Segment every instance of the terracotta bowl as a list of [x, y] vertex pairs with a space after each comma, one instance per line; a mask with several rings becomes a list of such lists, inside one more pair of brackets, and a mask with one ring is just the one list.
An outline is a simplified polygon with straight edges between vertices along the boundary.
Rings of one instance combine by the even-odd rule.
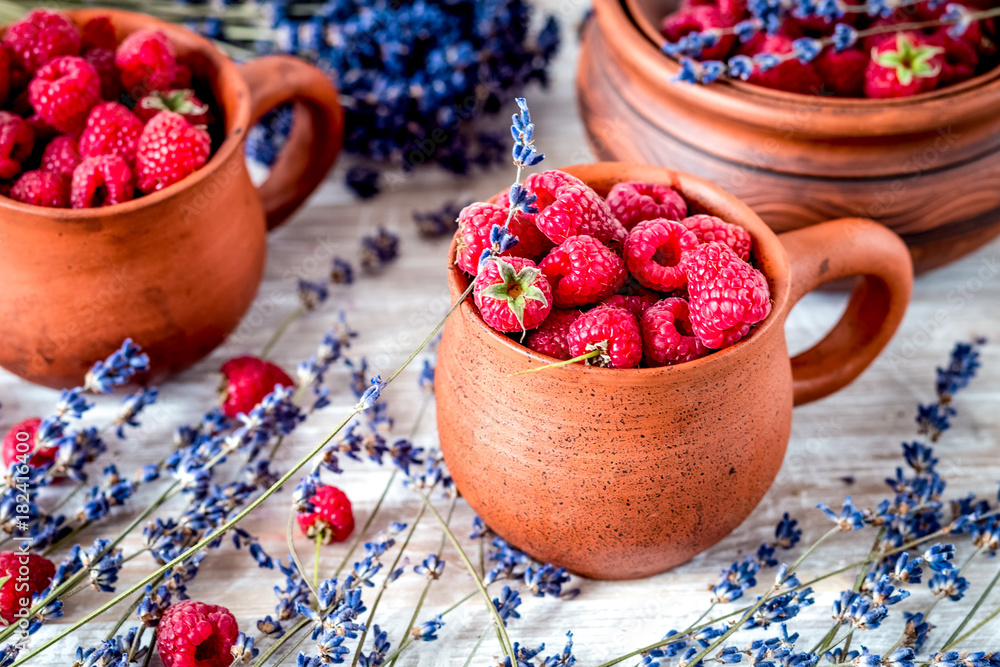
[[[832, 393], [852, 381], [882, 350], [903, 318], [912, 287], [912, 262], [904, 244], [893, 232], [869, 220], [843, 219], [776, 236], [744, 202], [703, 180], [663, 168], [632, 164], [600, 163], [567, 168], [604, 196], [618, 182], [636, 180], [666, 184], [679, 190], [694, 207], [746, 228], [753, 237], [753, 258], [769, 280], [773, 304], [771, 315], [738, 344], [694, 362], [663, 368], [616, 370], [578, 364], [517, 377], [510, 374], [554, 361], [487, 327], [469, 297], [447, 322], [440, 347], [436, 386], [438, 425], [442, 449], [456, 484], [471, 506], [498, 534], [536, 558], [597, 579], [624, 579], [648, 576], [668, 570], [715, 544], [743, 521], [763, 497], [780, 468], [790, 434], [792, 407]], [[841, 322], [813, 348], [789, 360], [783, 325], [791, 308], [804, 295], [827, 281], [862, 275]], [[458, 299], [470, 280], [454, 263], [454, 243], [448, 260], [451, 298]]]
[[890, 101], [817, 97], [780, 92], [740, 82], [724, 81], [704, 87], [672, 82], [680, 67], [660, 51], [659, 20], [678, 4], [672, 0], [612, 0], [595, 0], [595, 18], [588, 24], [581, 49], [577, 81], [580, 106], [593, 150], [603, 159], [653, 163], [702, 176], [744, 200], [778, 233], [845, 216], [873, 218], [899, 233], [910, 248], [918, 273], [950, 262], [1000, 234], [1000, 73], [1000, 67], [961, 84], [906, 99]]
[[[234, 329], [253, 300], [263, 273], [267, 231], [282, 223], [320, 183], [335, 160], [341, 144], [343, 118], [334, 87], [320, 70], [291, 57], [265, 57], [238, 67], [207, 40], [189, 31], [140, 14], [103, 9], [68, 12], [79, 24], [96, 15], [110, 15], [120, 38], [141, 28], [157, 28], [167, 33], [182, 60], [191, 67], [197, 79], [210, 83], [225, 126], [225, 138], [206, 166], [181, 182], [131, 202], [106, 208], [79, 210], [39, 208], [0, 197], [0, 340], [0, 366], [30, 381], [55, 387], [77, 385], [90, 365], [114, 350], [130, 336], [150, 354], [154, 374], [181, 371], [210, 352]], [[259, 189], [252, 184], [244, 160], [244, 142], [248, 129], [269, 110], [285, 102], [296, 102], [296, 121], [288, 145]]]

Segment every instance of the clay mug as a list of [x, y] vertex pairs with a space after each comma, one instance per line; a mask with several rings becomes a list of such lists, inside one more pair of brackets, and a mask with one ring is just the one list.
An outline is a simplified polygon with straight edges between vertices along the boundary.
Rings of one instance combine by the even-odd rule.
[[[576, 364], [513, 377], [515, 373], [555, 361], [487, 327], [469, 297], [448, 320], [440, 346], [436, 386], [438, 425], [442, 450], [457, 487], [475, 511], [496, 533], [533, 557], [598, 580], [639, 578], [669, 570], [716, 543], [740, 524], [761, 500], [779, 471], [790, 435], [792, 408], [835, 392], [855, 379], [881, 351], [902, 321], [912, 289], [912, 262], [904, 242], [885, 226], [863, 219], [839, 219], [777, 236], [746, 204], [708, 182], [663, 168], [624, 163], [598, 163], [567, 168], [604, 197], [615, 183], [639, 180], [677, 188], [695, 211], [708, 213], [748, 229], [753, 238], [753, 262], [768, 278], [773, 306], [770, 315], [739, 343], [701, 359], [671, 367], [618, 370]], [[828, 281], [860, 275], [842, 319], [825, 338], [809, 350], [789, 360], [783, 327], [790, 310], [803, 296]], [[454, 243], [449, 256], [449, 291], [456, 300], [470, 283], [467, 275], [454, 265]]]
[[[79, 25], [97, 15], [109, 16], [120, 38], [140, 29], [155, 28], [167, 34], [182, 61], [192, 69], [195, 79], [210, 84], [226, 134], [207, 164], [186, 179], [162, 190], [116, 206], [81, 210], [39, 208], [0, 196], [0, 365], [28, 380], [54, 387], [78, 385], [88, 367], [131, 337], [149, 354], [154, 374], [167, 374], [186, 368], [210, 352], [234, 329], [254, 298], [263, 273], [267, 231], [280, 225], [316, 188], [334, 162], [341, 145], [343, 116], [334, 87], [321, 71], [293, 57], [265, 57], [237, 66], [206, 39], [188, 30], [140, 14], [104, 9], [67, 12]], [[248, 131], [268, 110], [287, 102], [296, 103], [294, 128], [267, 181], [258, 188], [252, 184], [245, 165], [244, 142]]]

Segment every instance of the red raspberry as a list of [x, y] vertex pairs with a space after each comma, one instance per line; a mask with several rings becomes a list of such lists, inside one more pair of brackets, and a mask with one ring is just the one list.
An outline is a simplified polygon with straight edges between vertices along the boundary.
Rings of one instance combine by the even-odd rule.
[[731, 247], [742, 260], [749, 261], [752, 241], [750, 234], [743, 228], [726, 222], [717, 217], [704, 214], [697, 214], [686, 218], [680, 221], [683, 225], [695, 235], [699, 243], [718, 241]]
[[149, 121], [161, 111], [172, 111], [181, 115], [192, 125], [208, 125], [209, 107], [195, 96], [194, 91], [189, 89], [179, 89], [164, 91], [154, 91], [139, 100], [135, 108], [135, 113], [144, 123]]
[[29, 85], [29, 99], [34, 109], [47, 123], [60, 132], [69, 133], [79, 132], [83, 127], [90, 109], [100, 100], [101, 92], [100, 78], [93, 66], [85, 60], [77, 56], [63, 56], [53, 60], [38, 70], [36, 76]]
[[552, 241], [558, 244], [572, 236], [590, 235], [607, 244], [623, 242], [627, 232], [612, 214], [606, 202], [591, 187], [573, 181], [577, 179], [557, 170], [531, 174], [525, 181], [525, 187], [538, 197], [536, 204], [540, 211], [535, 215], [535, 225]]
[[4, 44], [0, 43], [0, 105], [6, 104], [11, 91], [11, 57], [9, 49]]
[[81, 49], [85, 52], [90, 49], [98, 49], [115, 50], [117, 46], [117, 40], [114, 27], [109, 17], [105, 16], [100, 16], [89, 20], [81, 27]]
[[115, 54], [113, 50], [109, 49], [94, 48], [85, 52], [83, 58], [92, 65], [97, 72], [101, 82], [101, 97], [105, 100], [117, 100], [121, 94], [120, 76], [115, 63]]
[[55, 138], [46, 146], [42, 156], [40, 166], [40, 170], [68, 176], [72, 176], [74, 170], [81, 161], [81, 157], [78, 150], [77, 140], [73, 137], [68, 135], [63, 135]]
[[762, 273], [738, 257], [729, 246], [716, 242], [702, 244], [686, 254], [683, 265], [689, 282], [691, 328], [705, 346], [715, 349], [725, 348], [743, 338], [753, 325], [765, 319], [771, 310], [769, 285]]
[[94, 107], [87, 118], [85, 126], [79, 140], [79, 150], [82, 157], [90, 157], [104, 155], [118, 155], [126, 159], [129, 164], [135, 164], [137, 147], [144, 128], [142, 121], [124, 106], [116, 102], [103, 102]]
[[160, 190], [183, 179], [206, 163], [211, 153], [211, 140], [206, 130], [191, 126], [181, 115], [168, 111], [163, 111], [146, 124], [139, 138], [136, 161], [139, 189], [147, 193]]
[[823, 82], [824, 89], [838, 96], [847, 97], [864, 97], [865, 74], [870, 58], [868, 54], [856, 49], [850, 49], [839, 52], [832, 48], [827, 48], [815, 62], [815, 67]]
[[606, 199], [612, 213], [627, 230], [631, 230], [636, 224], [643, 221], [662, 218], [670, 220], [679, 220], [687, 215], [687, 204], [681, 195], [671, 188], [658, 184], [635, 182], [627, 182], [614, 185]]
[[[525, 183], [526, 188], [528, 179], [534, 183], [540, 180], [543, 174], [548, 188], [555, 189], [565, 185], [573, 184], [576, 185], [585, 185], [582, 180], [565, 172], [557, 170], [551, 170], [535, 175], [536, 174], [529, 175]], [[497, 199], [497, 203], [505, 208], [509, 208], [509, 189], [500, 193]]]
[[0, 589], [0, 618], [8, 625], [17, 623], [19, 616], [29, 607], [32, 596], [48, 587], [55, 573], [55, 565], [48, 559], [33, 553], [23, 553], [19, 551], [0, 551], [0, 578], [6, 578]]
[[643, 294], [631, 295], [615, 294], [603, 301], [600, 305], [617, 307], [625, 309], [632, 313], [639, 321], [648, 309], [660, 301], [660, 299], [654, 292], [648, 292]]
[[239, 413], [247, 414], [279, 385], [286, 387], [293, 387], [295, 383], [281, 368], [274, 364], [252, 356], [244, 356], [228, 360], [221, 366], [220, 371], [224, 377], [222, 396], [222, 410], [227, 417], [235, 418]]
[[192, 86], [192, 74], [189, 67], [181, 63], [177, 63], [174, 68], [171, 81], [167, 89], [190, 89]]
[[321, 538], [325, 544], [345, 541], [351, 534], [355, 526], [351, 503], [346, 494], [337, 487], [326, 485], [318, 486], [316, 493], [308, 500], [314, 507], [314, 511], [310, 513], [298, 513], [297, 520], [300, 528], [305, 535], [311, 539]]
[[981, 56], [975, 47], [966, 40], [952, 38], [948, 33], [949, 27], [943, 27], [928, 37], [928, 43], [944, 49], [942, 56], [943, 61], [940, 77], [940, 85], [942, 86], [954, 84], [968, 79], [975, 75]]
[[36, 417], [23, 420], [14, 426], [5, 436], [2, 447], [2, 457], [5, 467], [9, 468], [12, 463], [19, 460], [27, 453], [33, 452], [28, 460], [29, 466], [37, 468], [42, 468], [54, 461], [58, 448], [54, 446], [44, 447], [39, 447], [36, 438], [37, 432], [42, 420]]
[[[819, 94], [822, 90], [823, 82], [812, 63], [806, 64], [791, 58], [766, 71], [762, 71], [759, 65], [755, 65], [754, 73], [749, 77], [748, 82], [767, 88], [802, 94]], [[752, 56], [765, 52], [777, 55], [783, 55], [792, 52], [794, 38], [783, 34], [768, 35], [764, 33], [758, 33], [739, 49], [741, 54]]]
[[686, 0], [680, 4], [682, 8], [704, 5], [713, 5], [719, 8], [726, 21], [733, 25], [748, 16], [747, 0]]
[[648, 309], [642, 317], [640, 326], [642, 331], [644, 355], [649, 366], [673, 365], [700, 358], [709, 352], [702, 342], [694, 335], [691, 325], [688, 302], [680, 298], [667, 298]]
[[23, 19], [9, 26], [3, 40], [11, 50], [13, 65], [30, 75], [56, 57], [70, 55], [75, 56], [80, 53], [81, 39], [79, 30], [75, 24], [62, 14], [44, 10], [33, 10]]
[[630, 272], [641, 284], [649, 288], [668, 292], [684, 285], [687, 280], [680, 265], [683, 254], [698, 245], [698, 238], [682, 224], [675, 221], [660, 219], [641, 222], [630, 232], [625, 244], [625, 258]]
[[118, 204], [131, 200], [134, 195], [134, 187], [132, 181], [132, 172], [124, 158], [116, 155], [87, 157], [73, 170], [70, 199], [72, 208], [94, 208]]
[[[703, 32], [730, 27], [736, 23], [731, 17], [725, 16], [716, 5], [697, 5], [681, 9], [665, 17], [661, 24], [660, 30], [664, 37], [672, 42], [677, 42], [683, 37], [693, 32]], [[716, 44], [703, 50], [700, 59], [707, 60], [724, 60], [732, 49], [736, 39], [733, 34], [725, 34], [720, 36]]]
[[563, 360], [570, 359], [566, 337], [569, 327], [582, 313], [577, 310], [571, 310], [553, 309], [550, 314], [542, 324], [527, 337], [526, 346], [535, 351]]
[[642, 337], [636, 318], [626, 309], [602, 306], [582, 314], [570, 327], [566, 337], [571, 359], [597, 350], [601, 353], [587, 360], [587, 364], [612, 368], [633, 368], [642, 361]]
[[121, 81], [127, 92], [137, 99], [147, 92], [167, 88], [174, 79], [177, 64], [174, 48], [164, 33], [156, 30], [139, 30], [125, 38], [118, 47], [116, 54], [116, 64], [121, 73]]
[[556, 306], [566, 308], [596, 303], [614, 294], [624, 283], [627, 277], [625, 262], [615, 253], [594, 237], [586, 235], [568, 237], [548, 254], [540, 266], [553, 291]]
[[[478, 263], [483, 251], [491, 247], [490, 236], [494, 225], [503, 226], [507, 221], [509, 209], [498, 204], [474, 203], [464, 208], [460, 213], [458, 219], [456, 264], [470, 275], [477, 275]], [[545, 253], [552, 245], [528, 217], [521, 213], [516, 213], [509, 226], [510, 230], [520, 241], [502, 256], [515, 256], [533, 259]]]
[[476, 277], [473, 290], [474, 300], [485, 322], [495, 330], [503, 332], [527, 331], [536, 327], [544, 321], [552, 309], [552, 291], [548, 282], [533, 261], [521, 257], [494, 258], [485, 263]]
[[236, 619], [226, 608], [189, 599], [173, 604], [164, 612], [158, 626], [157, 650], [165, 667], [228, 667], [234, 661], [231, 651], [239, 633]]
[[70, 179], [64, 175], [36, 170], [23, 173], [11, 188], [10, 198], [20, 202], [54, 208], [67, 208], [69, 204]]
[[880, 99], [912, 96], [936, 88], [939, 83], [944, 63], [943, 48], [932, 44], [920, 34], [912, 32], [900, 32], [895, 35], [884, 38], [874, 49], [866, 72], [865, 93], [867, 97]]
[[34, 146], [34, 132], [28, 123], [23, 119], [15, 114], [5, 111], [0, 111], [0, 179], [12, 179], [21, 172], [22, 164], [32, 153]]

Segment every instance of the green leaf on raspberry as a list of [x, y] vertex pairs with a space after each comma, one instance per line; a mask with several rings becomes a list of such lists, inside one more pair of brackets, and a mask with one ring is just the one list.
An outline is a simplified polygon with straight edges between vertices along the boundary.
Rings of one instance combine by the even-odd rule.
[[896, 75], [899, 82], [904, 85], [910, 85], [914, 78], [932, 78], [938, 76], [941, 70], [941, 63], [931, 63], [934, 58], [944, 52], [943, 48], [929, 45], [917, 46], [909, 37], [902, 33], [898, 33], [896, 40], [896, 50], [891, 50], [879, 52], [877, 47], [872, 50], [872, 60], [880, 66], [896, 70]]
[[523, 318], [528, 299], [538, 301], [544, 306], [548, 305], [547, 300], [542, 290], [535, 285], [541, 275], [541, 270], [536, 267], [526, 266], [516, 273], [511, 264], [499, 258], [495, 258], [496, 263], [500, 274], [501, 282], [488, 286], [480, 292], [480, 297], [506, 301], [521, 327], [525, 331]]

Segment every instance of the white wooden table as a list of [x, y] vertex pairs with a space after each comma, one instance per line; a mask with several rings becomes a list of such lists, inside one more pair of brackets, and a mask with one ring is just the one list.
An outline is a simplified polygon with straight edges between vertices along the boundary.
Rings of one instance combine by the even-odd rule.
[[[574, 601], [526, 599], [509, 633], [523, 644], [561, 648], [566, 630], [573, 630], [580, 664], [592, 665], [650, 642], [694, 619], [707, 604], [706, 588], [724, 566], [768, 538], [783, 511], [798, 517], [809, 540], [829, 527], [814, 505], [822, 500], [838, 507], [846, 492], [861, 506], [873, 505], [886, 495], [884, 480], [902, 462], [899, 443], [914, 438], [916, 403], [933, 399], [934, 367], [944, 362], [955, 340], [998, 334], [1000, 289], [997, 242], [957, 263], [918, 280], [908, 317], [888, 350], [856, 383], [834, 396], [796, 410], [787, 458], [775, 485], [747, 521], [719, 545], [672, 572], [643, 581], [608, 583], [576, 580], [582, 592]], [[377, 276], [361, 276], [355, 287], [335, 289], [326, 308], [293, 325], [272, 356], [289, 370], [313, 352], [340, 307], [360, 335], [349, 355], [368, 358], [375, 372], [387, 373], [398, 364], [447, 306], [444, 261], [448, 242], [419, 239], [410, 212], [435, 208], [447, 201], [488, 197], [508, 185], [513, 171], [502, 169], [459, 180], [426, 169], [407, 176], [369, 203], [355, 200], [342, 184], [342, 165], [302, 211], [271, 237], [266, 275], [256, 303], [232, 340], [194, 368], [161, 386], [162, 401], [147, 415], [139, 435], [114, 446], [113, 456], [125, 472], [163, 456], [175, 425], [195, 420], [214, 403], [219, 364], [234, 354], [257, 353], [281, 320], [295, 308], [293, 277], [322, 277], [333, 251], [356, 263], [359, 239], [381, 224], [401, 235], [401, 258]], [[971, 491], [993, 498], [1000, 472], [997, 436], [1000, 431], [1000, 347], [985, 348], [981, 376], [958, 400], [959, 416], [938, 449], [953, 498]], [[571, 34], [582, 7], [550, 0], [544, 3], [563, 15], [567, 43], [556, 64], [550, 92], [528, 91], [539, 148], [548, 155], [545, 167], [591, 161], [574, 101], [575, 41]], [[255, 632], [254, 621], [273, 611], [272, 586], [283, 581], [278, 571], [258, 570], [245, 552], [226, 547], [210, 555], [189, 591], [196, 598], [229, 606], [246, 632]], [[462, 665], [488, 620], [483, 605], [475, 599], [448, 617], [439, 642], [418, 645], [403, 655], [400, 665]], [[786, 329], [793, 352], [818, 339], [839, 315], [846, 298], [835, 294], [814, 294], [794, 311]], [[0, 371], [0, 430], [25, 417], [49, 413], [57, 394]], [[425, 579], [408, 573], [392, 586], [375, 619], [397, 645]], [[389, 473], [386, 469], [348, 461], [339, 485], [352, 497], [359, 526], [366, 520]], [[268, 501], [245, 525], [273, 556], [287, 554], [284, 533], [289, 490]], [[335, 394], [333, 406], [304, 424], [278, 458], [280, 470], [319, 440], [353, 402], [346, 389]], [[432, 587], [421, 620], [426, 620], [475, 588], [453, 551], [445, 549], [447, 567], [443, 579]], [[409, 432], [422, 397], [415, 383], [420, 367], [414, 364], [385, 394], [400, 435]], [[817, 585], [817, 606], [805, 611], [795, 626], [812, 640], [827, 630], [833, 596], [853, 581], [845, 574]], [[110, 619], [92, 623], [36, 662], [40, 665], [69, 665], [76, 645], [96, 643], [110, 627]], [[859, 559], [869, 545], [849, 538], [806, 563], [806, 577]], [[399, 484], [389, 496], [375, 529], [384, 528], [390, 520], [411, 522], [419, 502]], [[440, 533], [432, 521], [424, 521], [409, 549], [411, 566], [437, 548]], [[152, 499], [154, 489], [145, 489], [129, 507], [82, 540], [113, 533]], [[90, 591], [70, 599], [65, 620], [76, 618], [107, 597]], [[152, 567], [145, 556], [126, 564], [119, 585], [135, 582]], [[951, 630], [954, 605], [938, 606], [939, 643]], [[453, 522], [459, 535], [470, 533], [472, 512], [461, 502]], [[415, 440], [424, 447], [435, 445], [434, 419], [424, 419]], [[860, 641], [876, 651], [896, 641], [899, 619], [877, 640]], [[488, 639], [473, 664], [491, 665], [497, 643]], [[323, 564], [332, 568], [345, 553], [343, 546], [324, 549]], [[981, 565], [969, 576], [979, 588], [992, 574], [993, 566]], [[333, 384], [346, 380], [346, 370], [332, 373]], [[1000, 630], [997, 623], [978, 636], [983, 639]], [[300, 537], [299, 553], [308, 554], [311, 546]], [[125, 543], [126, 553], [140, 542], [134, 537]], [[55, 622], [39, 638], [61, 627]]]

